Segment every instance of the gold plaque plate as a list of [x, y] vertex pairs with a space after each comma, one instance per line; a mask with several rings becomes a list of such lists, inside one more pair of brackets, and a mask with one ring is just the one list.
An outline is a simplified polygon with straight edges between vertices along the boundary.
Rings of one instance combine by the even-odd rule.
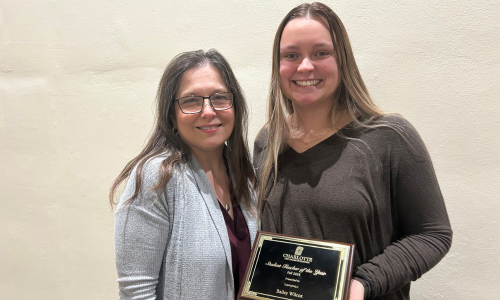
[[283, 299], [288, 300], [303, 299], [326, 300], [348, 300], [349, 288], [352, 272], [352, 264], [355, 246], [351, 244], [312, 239], [259, 231], [255, 240], [245, 276], [242, 290], [240, 296], [245, 299]]

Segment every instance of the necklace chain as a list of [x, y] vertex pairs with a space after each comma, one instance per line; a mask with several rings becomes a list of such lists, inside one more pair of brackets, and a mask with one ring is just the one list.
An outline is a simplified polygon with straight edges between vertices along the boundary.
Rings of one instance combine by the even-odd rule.
[[304, 150], [307, 150], [310, 146], [308, 145], [313, 144], [317, 141], [320, 140], [326, 136], [327, 134], [331, 132], [331, 129], [329, 129], [329, 130], [319, 137], [313, 140], [306, 142], [303, 141], [298, 138], [296, 139], [298, 140], [302, 143], [304, 144]]
[[[323, 138], [329, 133], [331, 132], [332, 128], [329, 128], [326, 132], [319, 137], [310, 141], [306, 142], [302, 141], [301, 139], [297, 137], [296, 139], [302, 143], [304, 144], [304, 150], [307, 150], [310, 146], [308, 145], [310, 145], [317, 141], [322, 139]], [[298, 126], [294, 126], [293, 123], [293, 114], [290, 122], [291, 131], [295, 134], [295, 130], [299, 128]], [[310, 133], [309, 133], [310, 135], [312, 134]]]

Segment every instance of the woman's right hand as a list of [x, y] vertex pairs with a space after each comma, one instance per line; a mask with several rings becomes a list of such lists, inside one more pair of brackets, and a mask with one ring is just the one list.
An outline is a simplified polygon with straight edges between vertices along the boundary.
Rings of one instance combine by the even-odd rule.
[[350, 294], [349, 300], [363, 300], [364, 298], [364, 287], [360, 282], [355, 279], [353, 279], [352, 281], [351, 279]]

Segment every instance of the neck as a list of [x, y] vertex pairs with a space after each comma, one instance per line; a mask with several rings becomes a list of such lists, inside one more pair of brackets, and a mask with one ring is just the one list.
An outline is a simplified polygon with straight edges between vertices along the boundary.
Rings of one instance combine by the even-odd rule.
[[230, 184], [231, 184], [224, 161], [223, 152], [223, 146], [217, 151], [191, 151], [200, 164], [204, 171], [217, 199], [228, 212], [231, 218], [233, 218], [230, 190]]
[[313, 133], [313, 134], [326, 129], [332, 129], [336, 131], [352, 121], [352, 119], [346, 111], [337, 110], [333, 115], [333, 120], [329, 115], [330, 107], [294, 107], [294, 113], [290, 121], [293, 128], [297, 128], [304, 133]]
[[191, 149], [192, 153], [199, 163], [203, 170], [207, 173], [213, 171], [217, 172], [223, 169], [225, 173], [225, 168], [223, 154], [223, 147], [219, 147], [221, 148], [216, 150], [210, 151], [204, 151]]
[[332, 122], [328, 116], [328, 112], [325, 110], [315, 111], [317, 110], [301, 109], [294, 109], [294, 113], [291, 119], [291, 124], [292, 128], [296, 128], [305, 133], [312, 133], [317, 132], [326, 128], [332, 128]]

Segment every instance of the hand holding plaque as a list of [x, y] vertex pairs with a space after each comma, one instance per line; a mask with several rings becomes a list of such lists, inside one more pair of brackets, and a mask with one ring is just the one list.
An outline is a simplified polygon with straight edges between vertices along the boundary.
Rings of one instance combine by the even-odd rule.
[[252, 251], [245, 277], [243, 288], [240, 297], [250, 299], [302, 299], [331, 300], [347, 300], [352, 270], [352, 262], [354, 251], [354, 245], [334, 242], [295, 237], [274, 233], [258, 232]]

